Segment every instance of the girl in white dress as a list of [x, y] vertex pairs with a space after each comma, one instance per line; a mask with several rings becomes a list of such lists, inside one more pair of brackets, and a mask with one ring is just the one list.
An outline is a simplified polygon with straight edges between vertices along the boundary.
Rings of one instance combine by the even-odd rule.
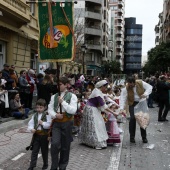
[[106, 148], [107, 147], [107, 143], [108, 135], [106, 129], [104, 120], [101, 114], [101, 112], [109, 112], [113, 114], [114, 114], [114, 112], [108, 108], [108, 107], [105, 102], [103, 92], [105, 92], [107, 88], [107, 84], [108, 84], [106, 80], [101, 80], [103, 81], [99, 81], [95, 86], [95, 89], [94, 89], [89, 97], [88, 101], [84, 109], [81, 127], [79, 136], [80, 140], [82, 143], [95, 148], [98, 149]]

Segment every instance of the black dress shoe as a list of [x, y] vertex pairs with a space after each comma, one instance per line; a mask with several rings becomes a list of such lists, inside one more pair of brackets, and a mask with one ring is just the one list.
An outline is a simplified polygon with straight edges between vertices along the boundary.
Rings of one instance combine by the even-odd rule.
[[35, 169], [31, 167], [29, 168], [27, 169], [29, 170], [33, 170]]
[[161, 118], [162, 119], [158, 119], [158, 122], [164, 122], [165, 120]]
[[147, 138], [143, 138], [143, 143], [148, 143], [148, 142]]
[[167, 119], [162, 117], [162, 121], [170, 121]]
[[44, 170], [48, 169], [48, 166], [44, 166], [43, 165], [42, 170]]
[[130, 142], [133, 143], [135, 143], [135, 139], [134, 138], [130, 138]]

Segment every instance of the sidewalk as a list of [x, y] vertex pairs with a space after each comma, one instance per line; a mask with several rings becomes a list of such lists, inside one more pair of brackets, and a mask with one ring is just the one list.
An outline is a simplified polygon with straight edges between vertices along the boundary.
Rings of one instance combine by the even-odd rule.
[[[147, 144], [143, 144], [140, 133], [140, 129], [138, 125], [137, 124], [136, 134], [135, 141], [136, 139], [136, 144], [134, 144], [130, 143], [129, 138], [129, 132], [128, 127], [129, 129], [128, 120], [126, 123], [124, 138], [122, 146], [121, 156], [119, 166], [119, 170], [169, 170], [170, 168], [170, 113], [167, 118], [168, 120], [169, 118], [169, 122], [159, 122], [157, 121], [158, 113], [158, 107], [154, 107], [156, 108], [150, 109], [150, 124], [148, 128], [147, 129], [147, 136], [149, 143]], [[154, 146], [153, 150], [151, 148]], [[150, 147], [150, 149], [148, 148], [146, 147]]]

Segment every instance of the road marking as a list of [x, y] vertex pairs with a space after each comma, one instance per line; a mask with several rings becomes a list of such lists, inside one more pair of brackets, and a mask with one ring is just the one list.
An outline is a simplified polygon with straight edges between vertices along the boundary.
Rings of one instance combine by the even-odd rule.
[[42, 154], [38, 154], [38, 158], [41, 157]]
[[12, 160], [15, 161], [17, 160], [24, 155], [26, 154], [24, 153], [20, 153], [20, 154], [13, 158]]

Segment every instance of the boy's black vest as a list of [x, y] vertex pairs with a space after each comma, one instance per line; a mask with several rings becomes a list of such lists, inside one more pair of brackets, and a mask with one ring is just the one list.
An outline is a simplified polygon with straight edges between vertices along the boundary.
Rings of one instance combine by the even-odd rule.
[[[66, 112], [64, 112], [63, 115], [63, 119], [59, 120], [60, 119], [56, 119], [57, 122], [64, 122], [69, 121], [73, 119], [73, 115]], [[59, 93], [55, 94], [54, 99], [54, 111], [57, 112], [58, 112], [58, 94]], [[69, 104], [71, 100], [72, 94], [71, 92], [67, 92], [64, 97], [63, 100], [67, 102]]]
[[[38, 124], [38, 114], [40, 114], [36, 112], [34, 115], [34, 129], [36, 130], [37, 134], [46, 135], [48, 134], [48, 129], [44, 129], [42, 125], [38, 125], [41, 126], [41, 130], [37, 130]], [[46, 114], [48, 113], [44, 112], [43, 111], [41, 118], [41, 119], [43, 122], [47, 122], [47, 119]]]

